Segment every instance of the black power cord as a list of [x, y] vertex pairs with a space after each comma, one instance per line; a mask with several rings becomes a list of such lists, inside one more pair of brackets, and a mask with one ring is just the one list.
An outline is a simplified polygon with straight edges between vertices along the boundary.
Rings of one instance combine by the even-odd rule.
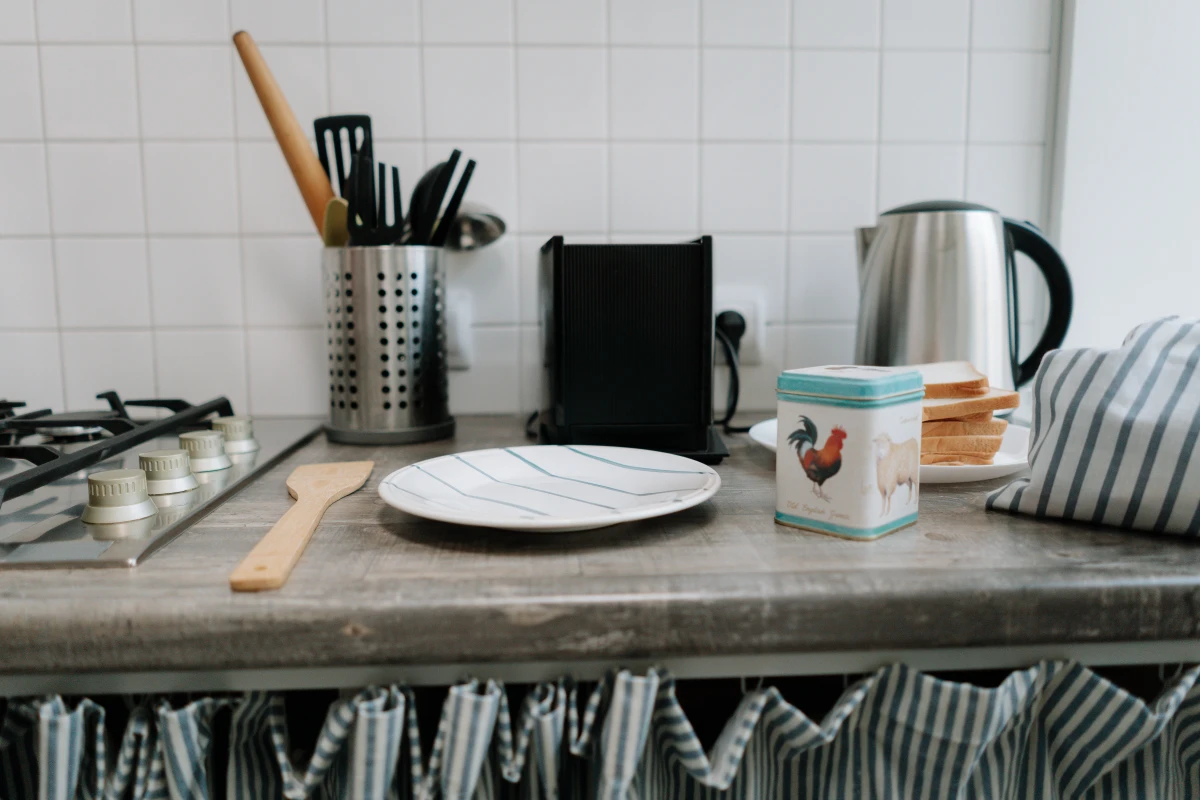
[[747, 326], [744, 316], [735, 311], [727, 310], [719, 313], [716, 318], [715, 335], [717, 342], [722, 346], [729, 369], [729, 379], [725, 412], [725, 416], [716, 422], [726, 434], [749, 432], [749, 427], [732, 426], [731, 422], [736, 412], [740, 394], [739, 361], [738, 354], [741, 340], [746, 331]]

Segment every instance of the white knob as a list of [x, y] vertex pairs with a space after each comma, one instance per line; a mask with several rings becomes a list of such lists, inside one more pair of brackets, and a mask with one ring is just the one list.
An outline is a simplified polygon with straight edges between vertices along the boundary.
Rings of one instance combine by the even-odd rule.
[[146, 474], [148, 491], [152, 495], [162, 495], [186, 491], [195, 488], [198, 484], [191, 471], [189, 453], [182, 449], [160, 450], [139, 454], [139, 465]]
[[201, 430], [184, 433], [180, 435], [180, 445], [189, 455], [192, 473], [210, 472], [229, 468], [232, 463], [224, 448], [224, 437], [220, 432], [210, 430], [206, 431]]
[[253, 424], [251, 418], [243, 416], [231, 416], [227, 417], [218, 417], [212, 421], [212, 429], [221, 433], [225, 436], [225, 450], [229, 455], [258, 451], [260, 447], [253, 434]]
[[98, 472], [88, 476], [88, 501], [81, 518], [84, 523], [107, 524], [128, 522], [156, 515], [157, 510], [148, 493], [145, 473], [140, 469], [124, 469]]

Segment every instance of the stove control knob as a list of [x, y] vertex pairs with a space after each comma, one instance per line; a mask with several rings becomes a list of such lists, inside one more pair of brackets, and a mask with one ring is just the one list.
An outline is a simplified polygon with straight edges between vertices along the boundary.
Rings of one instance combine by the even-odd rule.
[[218, 417], [212, 421], [212, 429], [221, 433], [225, 436], [225, 452], [231, 455], [258, 451], [260, 446], [253, 434], [253, 424], [250, 417], [242, 416], [230, 416], [226, 417]]
[[202, 430], [184, 433], [180, 435], [180, 447], [188, 452], [192, 472], [197, 473], [217, 471], [230, 467], [232, 463], [224, 448], [224, 437], [220, 432], [209, 430]]
[[123, 469], [97, 472], [88, 476], [88, 501], [81, 517], [83, 522], [93, 524], [108, 524], [129, 522], [154, 516], [158, 511], [148, 492], [145, 472], [140, 469]]
[[197, 487], [198, 483], [191, 471], [189, 453], [182, 449], [158, 450], [139, 454], [139, 467], [145, 471], [149, 495], [164, 495], [187, 491]]

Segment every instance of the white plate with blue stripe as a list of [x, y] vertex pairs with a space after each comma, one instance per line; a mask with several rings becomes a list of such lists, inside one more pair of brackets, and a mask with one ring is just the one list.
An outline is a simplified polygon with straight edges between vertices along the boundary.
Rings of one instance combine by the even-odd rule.
[[[919, 478], [922, 483], [928, 484], [972, 482], [996, 479], [1018, 472], [1028, 467], [1029, 428], [1011, 423], [1004, 433], [1000, 448], [990, 465], [921, 465]], [[775, 453], [777, 446], [777, 419], [770, 419], [752, 426], [748, 432], [751, 439]]]
[[380, 482], [379, 493], [384, 502], [419, 517], [464, 525], [547, 533], [585, 530], [673, 513], [705, 502], [720, 488], [720, 478], [713, 469], [690, 459], [660, 452], [627, 448], [578, 445], [564, 446], [547, 445], [488, 449], [438, 457], [399, 469]]

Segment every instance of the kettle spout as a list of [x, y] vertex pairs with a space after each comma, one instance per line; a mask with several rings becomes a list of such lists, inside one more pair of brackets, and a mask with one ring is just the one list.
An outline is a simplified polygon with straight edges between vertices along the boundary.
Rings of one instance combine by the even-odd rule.
[[867, 254], [880, 228], [876, 227], [872, 227], [856, 228], [856, 243], [858, 276], [860, 288], [862, 287], [866, 277], [866, 272]]

